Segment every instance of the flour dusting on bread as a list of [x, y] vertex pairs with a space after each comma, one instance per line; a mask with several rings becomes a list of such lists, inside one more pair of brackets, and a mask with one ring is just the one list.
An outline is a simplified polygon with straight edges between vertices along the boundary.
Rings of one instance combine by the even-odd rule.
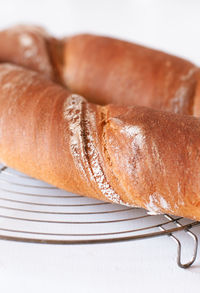
[[162, 213], [162, 210], [170, 210], [171, 208], [170, 204], [164, 199], [164, 197], [157, 192], [152, 193], [154, 194], [149, 195], [149, 200], [147, 204], [146, 203], [146, 208], [149, 212], [149, 214], [157, 214]]
[[82, 135], [81, 121], [82, 117], [82, 107], [84, 100], [85, 99], [80, 96], [76, 95], [71, 95], [70, 97], [66, 99], [66, 101], [64, 105], [64, 117], [69, 123], [70, 136], [70, 140], [69, 144], [70, 146], [70, 150], [74, 160], [76, 166], [80, 171], [84, 177], [88, 182], [87, 175], [85, 171], [86, 166], [88, 165], [88, 161], [86, 159], [84, 155], [84, 141]]
[[144, 142], [144, 137], [142, 129], [138, 126], [136, 125], [132, 125], [134, 126], [124, 126], [121, 130], [120, 132], [125, 134], [126, 135], [131, 138], [132, 137], [134, 138], [133, 141], [132, 145], [134, 146], [136, 145], [141, 148], [143, 146]]
[[[96, 183], [95, 187], [97, 186], [102, 195], [107, 199], [115, 203], [119, 203], [124, 204], [118, 195], [110, 185], [106, 178], [102, 167], [100, 161], [100, 157], [99, 152], [97, 148], [96, 141], [97, 137], [95, 137], [97, 134], [96, 120], [95, 113], [89, 109], [88, 103], [86, 103], [85, 99], [80, 96], [76, 95], [72, 95], [68, 97], [64, 106], [64, 118], [68, 121], [69, 125], [70, 135], [70, 148], [72, 156], [76, 166], [81, 172], [84, 177], [90, 182], [92, 181]], [[85, 111], [83, 111], [83, 103], [85, 106]]]
[[23, 33], [22, 33], [19, 38], [20, 44], [25, 47], [29, 47], [33, 45], [33, 41], [30, 35], [31, 34]]

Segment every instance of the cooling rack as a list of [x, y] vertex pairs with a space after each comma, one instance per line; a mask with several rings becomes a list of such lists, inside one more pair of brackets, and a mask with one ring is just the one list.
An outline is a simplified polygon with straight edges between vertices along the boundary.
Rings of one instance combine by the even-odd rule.
[[[144, 209], [132, 208], [104, 202], [74, 194], [61, 190], [18, 172], [1, 164], [0, 165], [0, 239], [23, 242], [53, 244], [60, 244], [64, 245], [110, 243], [124, 241], [129, 241], [167, 235], [177, 242], [177, 265], [182, 268], [187, 268], [193, 264], [197, 256], [198, 242], [198, 237], [191, 229], [200, 223], [179, 217], [173, 217], [169, 215], [152, 215], [147, 213]], [[182, 259], [182, 243], [176, 235], [182, 231], [187, 234], [193, 241], [193, 250], [191, 259], [183, 264]]]

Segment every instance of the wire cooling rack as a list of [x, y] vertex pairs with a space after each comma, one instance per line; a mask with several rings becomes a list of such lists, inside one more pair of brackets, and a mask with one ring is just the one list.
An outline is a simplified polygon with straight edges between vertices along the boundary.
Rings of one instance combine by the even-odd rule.
[[[132, 208], [104, 202], [74, 194], [58, 189], [45, 183], [32, 178], [0, 164], [0, 239], [24, 242], [52, 244], [88, 244], [109, 243], [134, 240], [167, 235], [174, 239], [178, 245], [177, 262], [180, 267], [186, 268], [192, 265], [196, 259], [198, 246], [198, 237], [190, 230], [200, 223], [179, 217], [173, 217], [169, 215], [150, 215], [144, 209]], [[193, 251], [191, 260], [183, 264], [182, 261], [182, 246], [181, 242], [177, 237], [177, 232], [184, 231], [193, 241]]]

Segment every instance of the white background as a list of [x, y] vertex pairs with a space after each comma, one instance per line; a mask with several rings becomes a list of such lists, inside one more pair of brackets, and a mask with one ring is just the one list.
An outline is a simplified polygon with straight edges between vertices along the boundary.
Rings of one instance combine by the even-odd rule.
[[[170, 238], [160, 238], [135, 242], [107, 245], [76, 247], [70, 246], [65, 247], [25, 244], [0, 241], [0, 292], [96, 292], [186, 292], [198, 292], [200, 283], [200, 260], [199, 255], [196, 265], [188, 270], [179, 269], [175, 263], [176, 251], [176, 246]], [[33, 1], [5, 0], [0, 2], [0, 29], [4, 28], [13, 24], [25, 23], [45, 26], [53, 34], [60, 36], [82, 32], [91, 32], [115, 36], [164, 50], [187, 58], [200, 65], [200, 0], [132, 0], [116, 1], [74, 0], [65, 1], [57, 0], [51, 1], [37, 0]], [[186, 244], [187, 254], [191, 245]]]

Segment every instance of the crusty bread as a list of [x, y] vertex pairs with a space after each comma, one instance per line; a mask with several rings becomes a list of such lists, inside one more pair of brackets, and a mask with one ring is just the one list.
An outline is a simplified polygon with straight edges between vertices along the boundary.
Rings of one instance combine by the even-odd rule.
[[42, 73], [49, 78], [64, 85], [73, 92], [83, 95], [90, 102], [103, 105], [111, 103], [128, 106], [133, 105], [147, 106], [152, 108], [169, 111], [177, 113], [200, 116], [200, 69], [190, 62], [180, 58], [155, 50], [127, 42], [111, 38], [92, 35], [79, 35], [61, 39], [57, 39], [50, 36], [41, 28], [29, 26], [17, 26], [0, 32], [0, 41], [1, 45], [0, 54], [0, 61], [14, 63]]
[[[36, 27], [19, 26], [0, 32], [0, 62], [9, 62], [14, 64], [0, 64], [0, 161], [11, 167], [61, 188], [77, 193], [116, 203], [146, 208], [153, 213], [168, 213], [200, 220], [200, 120], [194, 117], [169, 113], [173, 112], [200, 116], [200, 87], [199, 68], [188, 61], [137, 45], [110, 38], [88, 35], [80, 35], [59, 40], [48, 35], [43, 29]], [[86, 96], [87, 100], [81, 96], [70, 93], [75, 92]], [[17, 64], [24, 67], [12, 65]]]
[[129, 106], [130, 105], [138, 105], [185, 114], [192, 114], [193, 108], [193, 100], [199, 72], [199, 68], [187, 61], [168, 54], [123, 41], [105, 37], [90, 35], [77, 35], [66, 40], [64, 48], [64, 58], [63, 73], [64, 83], [72, 90], [87, 97], [91, 101], [100, 104], [106, 104], [111, 103]]
[[9, 166], [52, 184], [70, 191], [104, 200], [127, 205], [142, 207], [156, 213], [168, 213], [200, 220], [200, 122], [198, 118], [170, 113], [137, 106], [122, 106], [114, 105], [100, 106], [88, 102], [81, 96], [71, 94], [61, 86], [51, 81], [45, 76], [18, 66], [7, 64], [0, 64], [0, 160]]

